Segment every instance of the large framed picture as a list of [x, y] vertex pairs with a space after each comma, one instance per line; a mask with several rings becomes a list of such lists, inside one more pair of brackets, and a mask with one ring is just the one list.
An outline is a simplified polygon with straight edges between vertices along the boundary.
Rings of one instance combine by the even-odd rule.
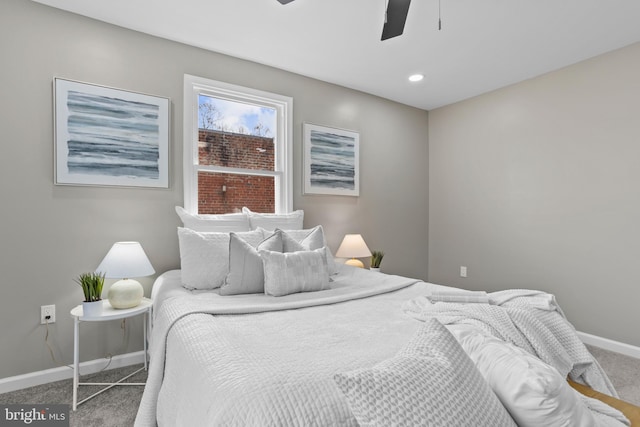
[[303, 127], [304, 153], [304, 194], [319, 194], [353, 196], [359, 196], [359, 133], [352, 131], [321, 126], [304, 122]]
[[83, 185], [169, 188], [169, 136], [170, 100], [166, 98], [58, 78], [54, 78], [55, 116], [55, 185]]

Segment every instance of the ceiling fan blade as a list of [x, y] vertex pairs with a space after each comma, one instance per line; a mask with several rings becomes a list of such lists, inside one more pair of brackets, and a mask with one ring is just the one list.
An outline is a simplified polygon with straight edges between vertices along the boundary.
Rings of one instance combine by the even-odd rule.
[[391, 38], [401, 35], [403, 32], [408, 13], [411, 0], [389, 0], [389, 1], [386, 13], [386, 21], [384, 25], [381, 40], [385, 40]]
[[293, 1], [294, 0], [278, 0], [280, 3], [284, 5], [285, 4], [287, 4]]

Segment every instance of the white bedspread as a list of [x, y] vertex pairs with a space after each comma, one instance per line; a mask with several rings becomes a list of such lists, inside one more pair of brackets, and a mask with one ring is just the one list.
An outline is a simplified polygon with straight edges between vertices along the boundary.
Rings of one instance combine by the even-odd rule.
[[[410, 317], [403, 309], [408, 300], [420, 301], [435, 290], [452, 289], [403, 277], [387, 275], [341, 266], [341, 273], [334, 279], [331, 290], [278, 297], [255, 295], [220, 296], [213, 292], [193, 293], [178, 289], [162, 289], [157, 292], [166, 296], [161, 303], [154, 306], [154, 325], [150, 348], [151, 358], [147, 383], [135, 422], [135, 426], [328, 426], [356, 426], [357, 423], [333, 379], [335, 373], [370, 367], [395, 355], [409, 340], [422, 324], [413, 318], [425, 313], [419, 303]], [[545, 351], [544, 358], [570, 373], [577, 365], [572, 358], [583, 354]], [[528, 340], [518, 337], [506, 328], [502, 338], [542, 349], [549, 334]], [[496, 294], [502, 304], [518, 311], [522, 295]], [[568, 334], [560, 339], [560, 346], [573, 346]], [[540, 298], [535, 301], [542, 309], [554, 303]], [[604, 376], [595, 388], [606, 388], [608, 379]], [[616, 392], [611, 388], [603, 391], [611, 394]], [[486, 304], [470, 304], [470, 306], [490, 306]]]
[[335, 372], [371, 366], [392, 356], [405, 345], [420, 324], [402, 313], [401, 306], [408, 299], [427, 294], [437, 286], [398, 276], [383, 275], [350, 268], [343, 271], [334, 281], [331, 290], [276, 298], [259, 295], [223, 297], [210, 293], [188, 296], [174, 296], [164, 301], [155, 317], [152, 341], [149, 376], [136, 421], [136, 426], [193, 426], [198, 425], [281, 426], [317, 425], [356, 426], [356, 421], [332, 379]]

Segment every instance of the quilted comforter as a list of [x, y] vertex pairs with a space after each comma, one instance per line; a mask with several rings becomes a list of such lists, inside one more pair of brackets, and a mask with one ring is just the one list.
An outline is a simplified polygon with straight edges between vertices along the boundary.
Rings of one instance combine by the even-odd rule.
[[332, 378], [336, 372], [371, 366], [394, 355], [410, 338], [421, 324], [402, 313], [401, 307], [405, 301], [430, 292], [434, 285], [407, 278], [350, 269], [335, 278], [331, 290], [276, 298], [262, 295], [221, 296], [211, 293], [171, 297], [164, 301], [155, 315], [151, 347], [151, 357], [148, 380], [136, 420], [136, 426], [194, 426], [199, 425], [254, 426], [357, 426], [356, 421]]

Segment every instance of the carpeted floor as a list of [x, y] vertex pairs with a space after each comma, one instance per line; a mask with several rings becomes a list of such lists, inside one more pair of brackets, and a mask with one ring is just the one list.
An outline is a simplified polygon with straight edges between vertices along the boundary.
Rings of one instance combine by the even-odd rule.
[[[0, 394], [0, 403], [7, 404], [69, 404], [70, 412], [70, 427], [125, 427], [133, 425], [143, 390], [143, 386], [116, 386], [79, 406], [75, 412], [71, 410], [72, 394], [73, 389], [72, 380], [69, 379], [29, 388], [9, 393]], [[83, 376], [81, 382], [114, 382], [142, 367], [141, 364], [127, 367], [104, 371], [99, 373]], [[101, 386], [80, 386], [78, 394], [78, 401], [100, 390]], [[130, 378], [126, 382], [145, 382], [147, 373], [143, 370]]]
[[[125, 427], [133, 425], [143, 388], [139, 386], [126, 386], [113, 388], [79, 406], [77, 412], [70, 411], [70, 427]], [[636, 405], [640, 406], [640, 360], [594, 347], [589, 346], [590, 350], [607, 373], [618, 391], [620, 398]], [[70, 405], [72, 398], [72, 380], [64, 380], [0, 395], [0, 403], [7, 404], [15, 403], [20, 404], [30, 403], [51, 404], [61, 403]], [[110, 382], [115, 381], [143, 366], [137, 365], [107, 371], [83, 377], [82, 382]], [[100, 387], [82, 386], [79, 392], [79, 399], [86, 397], [97, 391]], [[146, 377], [146, 372], [142, 371], [127, 381], [134, 382], [143, 382]]]
[[589, 350], [595, 357], [607, 374], [614, 385], [621, 399], [640, 407], [640, 359], [635, 358], [612, 352], [593, 346], [587, 346]]

